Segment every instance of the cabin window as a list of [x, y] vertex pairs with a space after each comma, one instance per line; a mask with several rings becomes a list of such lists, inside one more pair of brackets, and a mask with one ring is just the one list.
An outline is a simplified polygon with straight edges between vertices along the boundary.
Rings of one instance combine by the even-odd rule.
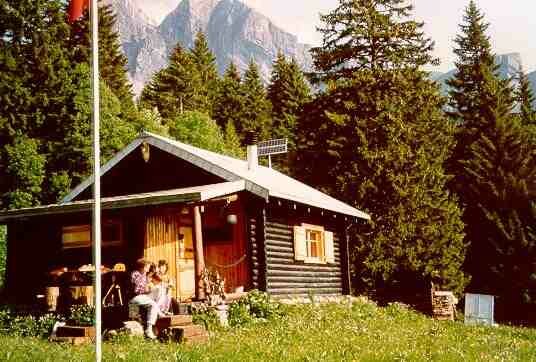
[[[91, 235], [92, 231], [91, 225], [76, 225], [72, 226], [66, 226], [62, 228], [62, 249], [71, 249], [91, 247], [92, 243]], [[102, 246], [104, 247], [121, 245], [123, 241], [123, 235], [122, 222], [115, 220], [108, 220], [103, 222], [101, 226], [102, 242]]]
[[323, 231], [314, 229], [306, 229], [306, 242], [307, 258], [314, 259], [319, 261], [323, 261], [325, 257], [324, 250], [324, 242]]
[[303, 224], [300, 226], [294, 226], [294, 244], [295, 260], [307, 263], [319, 263], [323, 264], [335, 262], [334, 253], [333, 233], [325, 230], [322, 226]]

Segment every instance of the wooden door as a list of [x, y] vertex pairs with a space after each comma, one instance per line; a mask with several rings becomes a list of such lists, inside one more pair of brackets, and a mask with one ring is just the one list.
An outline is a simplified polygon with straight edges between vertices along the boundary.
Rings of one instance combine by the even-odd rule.
[[[178, 274], [177, 261], [180, 233], [180, 227], [178, 217], [172, 214], [167, 215], [154, 215], [146, 217], [146, 226], [144, 252], [144, 258], [147, 260], [157, 264], [159, 260], [167, 260], [169, 267], [168, 272], [171, 280], [177, 280]], [[175, 298], [178, 298], [176, 288], [173, 293]]]
[[178, 300], [183, 300], [190, 299], [195, 293], [195, 280], [192, 229], [192, 226], [181, 226], [182, 219], [178, 212], [161, 215], [152, 215], [147, 217], [145, 225], [146, 230], [145, 235], [144, 258], [155, 263], [162, 259], [167, 261], [169, 266], [168, 272], [171, 280], [175, 281], [176, 288], [173, 291], [173, 296]]

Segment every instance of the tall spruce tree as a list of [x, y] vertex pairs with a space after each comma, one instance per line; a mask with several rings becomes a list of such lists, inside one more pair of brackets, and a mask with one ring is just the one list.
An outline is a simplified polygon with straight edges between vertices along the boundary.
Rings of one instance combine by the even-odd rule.
[[142, 92], [140, 99], [140, 106], [152, 109], [156, 108], [164, 118], [170, 119], [186, 111], [192, 111], [199, 110], [204, 96], [198, 91], [202, 88], [200, 75], [196, 70], [192, 57], [189, 52], [185, 51], [178, 43], [170, 56], [169, 65], [155, 74], [152, 79], [145, 87]]
[[244, 99], [244, 112], [243, 116], [235, 126], [242, 143], [246, 143], [248, 138], [253, 134], [259, 139], [268, 139], [271, 135], [271, 120], [270, 116], [271, 110], [271, 106], [267, 98], [267, 93], [261, 77], [258, 66], [252, 59], [249, 64], [248, 68], [244, 74], [244, 78], [242, 84], [242, 92]]
[[[121, 102], [126, 117], [130, 117], [134, 107], [132, 88], [127, 75], [127, 70], [128, 61], [121, 49], [119, 35], [114, 29], [117, 20], [111, 5], [105, 5], [99, 4], [99, 47], [100, 77]], [[75, 63], [89, 63], [91, 51], [91, 35], [89, 15], [87, 11], [80, 20], [72, 24], [71, 39], [70, 44], [71, 48], [75, 50]]]
[[530, 136], [518, 118], [513, 117], [507, 112], [502, 112], [471, 147], [472, 157], [463, 163], [468, 178], [467, 191], [468, 197], [472, 202], [467, 206], [465, 217], [468, 223], [468, 230], [474, 238], [473, 245], [468, 256], [468, 268], [474, 276], [473, 286], [480, 292], [499, 296], [498, 303], [499, 318], [505, 318], [526, 322], [536, 322], [536, 318], [532, 317], [530, 312], [536, 305], [536, 214], [536, 143]]
[[[498, 305], [516, 304], [516, 309], [522, 305], [521, 300], [532, 302], [535, 295], [525, 292], [533, 287], [534, 270], [527, 259], [534, 257], [534, 191], [534, 138], [530, 138], [528, 125], [521, 126], [523, 116], [517, 118], [514, 113], [516, 98], [508, 80], [500, 80], [486, 31], [489, 26], [473, 0], [467, 9], [456, 40], [457, 68], [455, 76], [449, 83], [451, 87], [451, 115], [457, 124], [457, 146], [449, 164], [454, 176], [452, 186], [459, 196], [464, 208], [463, 219], [466, 225], [467, 239], [470, 243], [465, 268], [472, 276], [472, 289], [499, 295]], [[530, 98], [530, 92], [517, 99]]]
[[312, 50], [317, 71], [315, 79], [327, 82], [326, 90], [307, 106], [299, 123], [300, 139], [296, 163], [297, 173], [323, 189], [370, 213], [373, 221], [353, 231], [353, 275], [360, 285], [387, 298], [394, 294], [399, 299], [428, 291], [430, 280], [457, 292], [462, 291], [468, 280], [461, 269], [465, 254], [463, 225], [456, 198], [449, 194], [446, 185], [449, 178], [443, 167], [453, 143], [453, 125], [445, 119], [443, 111], [444, 101], [436, 84], [430, 82], [420, 66], [435, 62], [431, 54], [432, 42], [423, 36], [421, 24], [411, 20], [411, 7], [401, 0], [340, 0], [339, 6], [330, 14], [322, 16], [324, 37], [323, 46]]
[[239, 124], [244, 114], [244, 97], [242, 91], [240, 74], [235, 64], [231, 62], [228, 67], [222, 79], [219, 84], [213, 108], [214, 119], [220, 127], [224, 128], [230, 121], [234, 125]]
[[274, 63], [270, 83], [268, 87], [268, 98], [272, 105], [273, 136], [279, 138], [287, 138], [289, 141], [289, 146], [293, 151], [295, 144], [295, 139], [297, 119], [305, 104], [311, 100], [311, 91], [303, 73], [294, 58], [288, 61], [283, 53], [279, 53]]
[[457, 56], [456, 71], [453, 78], [448, 81], [451, 110], [450, 114], [454, 121], [460, 124], [457, 140], [457, 145], [455, 149], [450, 167], [450, 171], [456, 176], [454, 180], [454, 189], [463, 188], [463, 168], [459, 162], [468, 159], [471, 153], [470, 148], [483, 130], [487, 128], [492, 119], [490, 104], [497, 103], [497, 94], [492, 92], [512, 92], [509, 88], [509, 80], [500, 80], [498, 74], [498, 66], [495, 62], [495, 58], [491, 48], [490, 40], [486, 33], [490, 25], [485, 22], [483, 13], [476, 7], [475, 1], [471, 1], [467, 8], [458, 34], [455, 40], [456, 47], [454, 51]]
[[191, 51], [192, 60], [200, 78], [199, 88], [197, 92], [199, 99], [197, 110], [211, 115], [214, 99], [216, 94], [219, 77], [218, 70], [217, 72], [216, 58], [209, 48], [205, 34], [202, 32], [198, 32], [194, 41], [194, 45]]

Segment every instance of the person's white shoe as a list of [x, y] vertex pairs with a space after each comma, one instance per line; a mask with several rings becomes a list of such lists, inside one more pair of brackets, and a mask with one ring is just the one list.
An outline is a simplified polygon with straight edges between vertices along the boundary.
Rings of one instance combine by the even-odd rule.
[[152, 328], [147, 328], [145, 331], [145, 336], [150, 339], [154, 339], [153, 340], [157, 338], [155, 334], [153, 333]]

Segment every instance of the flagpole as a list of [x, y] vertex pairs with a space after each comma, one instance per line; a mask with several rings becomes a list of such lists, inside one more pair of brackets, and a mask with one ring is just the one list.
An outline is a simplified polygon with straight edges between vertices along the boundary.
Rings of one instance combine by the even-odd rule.
[[95, 344], [96, 362], [102, 361], [102, 341], [101, 276], [101, 198], [100, 175], [100, 103], [99, 60], [98, 51], [99, 47], [98, 26], [98, 0], [91, 0], [90, 10], [91, 20], [91, 29], [92, 49], [91, 53], [92, 65], [92, 94], [93, 110], [92, 114], [93, 126], [93, 152], [94, 162], [93, 166], [94, 184], [93, 228], [95, 277], [94, 283], [95, 293]]

